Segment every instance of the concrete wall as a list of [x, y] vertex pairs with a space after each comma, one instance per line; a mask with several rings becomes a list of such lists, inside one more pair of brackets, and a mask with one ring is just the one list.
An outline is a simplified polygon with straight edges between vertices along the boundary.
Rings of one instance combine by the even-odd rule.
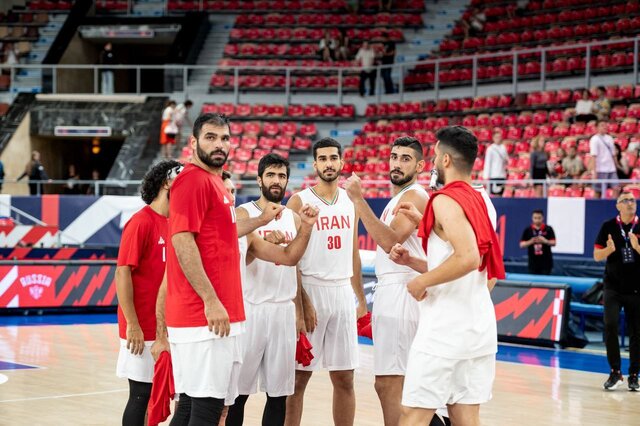
[[[94, 89], [94, 74], [93, 70], [77, 70], [69, 69], [67, 70], [58, 70], [56, 80], [58, 93], [93, 93]], [[98, 61], [99, 51], [97, 51], [96, 46], [83, 40], [77, 33], [71, 41], [61, 59], [59, 64], [96, 64]]]
[[[17, 129], [0, 156], [0, 160], [3, 163], [5, 172], [5, 179], [14, 180], [23, 173], [28, 162], [30, 161], [32, 148], [29, 132], [30, 122], [30, 116], [28, 113]], [[5, 183], [1, 191], [6, 194], [19, 195], [28, 195], [29, 191], [27, 185], [28, 179], [24, 178], [20, 183]], [[43, 157], [43, 164], [47, 167], [47, 163], [44, 163], [47, 157]]]

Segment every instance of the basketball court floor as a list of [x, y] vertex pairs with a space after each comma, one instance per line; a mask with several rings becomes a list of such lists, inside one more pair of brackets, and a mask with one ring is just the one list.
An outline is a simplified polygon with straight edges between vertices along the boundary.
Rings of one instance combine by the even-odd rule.
[[[114, 376], [118, 349], [118, 340], [115, 314], [96, 314], [40, 317], [35, 319], [0, 317], [0, 425], [116, 425], [121, 423], [121, 416], [127, 397], [127, 382]], [[629, 392], [625, 386], [613, 391], [603, 391], [601, 385], [606, 380], [607, 364], [603, 352], [543, 349], [500, 344], [493, 400], [481, 408], [482, 425], [640, 425], [640, 392]], [[373, 359], [372, 346], [363, 342], [361, 348], [361, 365], [355, 376], [357, 405], [355, 424], [365, 426], [383, 425], [382, 414], [373, 386], [374, 378], [372, 372]], [[302, 424], [312, 426], [331, 426], [331, 387], [328, 374], [323, 372], [314, 375], [307, 390]], [[260, 394], [248, 399], [245, 425], [260, 425], [264, 396]], [[625, 373], [629, 362], [625, 359], [622, 366]]]

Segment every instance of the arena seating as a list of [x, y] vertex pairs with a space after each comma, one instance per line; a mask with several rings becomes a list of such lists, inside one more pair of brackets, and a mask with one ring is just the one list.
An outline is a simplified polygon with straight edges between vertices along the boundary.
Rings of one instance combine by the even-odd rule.
[[33, 0], [27, 2], [27, 8], [32, 11], [66, 11], [70, 10], [73, 4], [73, 0]]
[[287, 106], [276, 104], [272, 105], [262, 104], [249, 105], [245, 104], [203, 104], [202, 113], [222, 113], [230, 117], [235, 121], [252, 120], [275, 120], [280, 121], [285, 120], [308, 121], [333, 121], [352, 120], [355, 114], [355, 109], [353, 105], [318, 105], [314, 104], [300, 105], [291, 105]]
[[120, 13], [128, 11], [129, 3], [127, 0], [96, 0], [96, 11], [100, 13]]
[[[516, 13], [514, 5], [487, 3], [472, 4], [486, 16], [486, 22], [481, 31], [469, 34], [465, 39], [464, 28], [461, 21], [441, 44], [435, 56], [452, 60], [441, 63], [438, 76], [442, 86], [468, 84], [472, 79], [471, 61], [456, 60], [457, 56], [481, 53], [502, 53], [543, 46], [553, 46], [554, 50], [548, 53], [545, 62], [545, 74], [553, 78], [583, 73], [587, 65], [584, 49], [572, 49], [563, 47], [570, 44], [635, 36], [640, 32], [640, 4], [632, 0], [625, 2], [618, 1], [590, 0], [578, 3], [572, 0], [531, 1], [522, 13]], [[622, 42], [593, 48], [589, 65], [594, 73], [631, 70], [633, 63], [633, 43]], [[484, 82], [494, 82], [510, 80], [513, 74], [513, 55], [504, 55], [479, 59], [477, 75], [478, 80]], [[433, 86], [435, 79], [435, 67], [432, 63], [416, 66], [405, 78], [405, 86], [412, 91]], [[517, 73], [524, 78], [539, 78], [542, 65], [540, 54], [524, 54], [519, 56]], [[476, 13], [470, 8], [463, 16], [463, 20]]]
[[[586, 168], [589, 161], [589, 139], [595, 132], [595, 123], [569, 123], [570, 109], [582, 95], [582, 90], [560, 90], [556, 91], [534, 92], [517, 97], [518, 104], [508, 95], [420, 102], [391, 103], [368, 106], [365, 115], [370, 121], [364, 125], [359, 135], [354, 138], [352, 146], [345, 149], [345, 176], [353, 171], [364, 175], [365, 179], [385, 181], [378, 187], [371, 185], [369, 196], [385, 196], [388, 192], [388, 158], [392, 141], [402, 135], [410, 134], [418, 138], [425, 146], [426, 170], [430, 170], [437, 130], [442, 127], [455, 124], [464, 125], [474, 132], [481, 144], [478, 158], [474, 167], [474, 177], [480, 179], [484, 163], [484, 152], [491, 142], [493, 129], [500, 129], [504, 139], [510, 142], [506, 146], [510, 155], [508, 180], [522, 180], [528, 178], [529, 166], [530, 140], [538, 135], [545, 138], [545, 149], [551, 163], [558, 163], [562, 154], [571, 146], [575, 147]], [[613, 105], [610, 116], [609, 131], [621, 149], [631, 171], [631, 179], [640, 179], [640, 163], [637, 158], [640, 145], [640, 129], [637, 121], [640, 117], [640, 86], [607, 86], [606, 95]], [[595, 189], [585, 185], [566, 185], [560, 181], [550, 187], [548, 195], [593, 198], [597, 196]], [[534, 197], [533, 187], [523, 185], [508, 185], [503, 196], [510, 197]], [[610, 188], [604, 193], [607, 198], [615, 197], [615, 191]], [[597, 93], [593, 89], [590, 94], [595, 98]], [[634, 192], [639, 190], [632, 185]]]

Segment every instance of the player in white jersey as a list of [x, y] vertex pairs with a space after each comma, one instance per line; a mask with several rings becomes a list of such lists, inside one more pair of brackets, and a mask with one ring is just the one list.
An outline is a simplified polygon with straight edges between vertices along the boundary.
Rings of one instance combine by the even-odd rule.
[[[260, 380], [260, 390], [268, 394], [263, 415], [262, 425], [283, 425], [285, 420], [286, 396], [293, 394], [295, 379], [295, 354], [297, 335], [296, 318], [302, 318], [302, 313], [294, 302], [298, 291], [296, 268], [253, 259], [249, 252], [243, 286], [246, 317], [246, 332], [243, 336], [243, 360], [239, 380], [239, 395], [229, 411], [226, 426], [242, 425], [244, 417], [244, 406], [250, 394], [255, 394]], [[280, 203], [285, 195], [290, 170], [288, 160], [270, 152], [259, 161], [257, 181], [262, 193], [258, 200], [240, 205], [236, 211], [238, 220], [259, 217], [268, 203]], [[295, 239], [300, 225], [300, 218], [293, 210], [285, 208], [279, 219], [275, 219], [255, 231], [260, 240], [275, 236], [274, 242], [281, 238], [288, 243]]]
[[427, 192], [417, 181], [418, 175], [424, 170], [423, 149], [419, 141], [412, 137], [401, 137], [394, 141], [389, 159], [391, 187], [393, 196], [378, 219], [363, 197], [360, 180], [355, 174], [348, 179], [345, 188], [370, 236], [377, 242], [377, 248], [375, 266], [377, 281], [374, 297], [372, 319], [374, 350], [374, 359], [375, 389], [381, 402], [385, 426], [394, 426], [398, 424], [401, 412], [402, 390], [409, 350], [417, 329], [419, 314], [418, 302], [407, 293], [406, 284], [420, 274], [406, 266], [399, 265], [390, 260], [388, 254], [395, 244], [401, 244], [412, 256], [426, 258], [417, 234], [417, 225], [404, 215], [394, 215], [394, 209], [398, 203], [410, 203], [420, 212], [424, 211], [428, 198]]
[[477, 139], [467, 130], [459, 126], [438, 131], [435, 164], [439, 179], [445, 185], [443, 189], [433, 194], [419, 228], [427, 255], [427, 261], [410, 256], [407, 251], [395, 246], [389, 255], [394, 261], [412, 267], [423, 274], [408, 283], [408, 290], [420, 303], [420, 323], [411, 349], [403, 392], [401, 425], [419, 425], [428, 422], [438, 408], [446, 404], [453, 424], [480, 425], [479, 406], [491, 398], [491, 390], [495, 374], [495, 354], [497, 350], [497, 338], [495, 314], [487, 286], [487, 278], [505, 278], [501, 250], [483, 197], [470, 186], [471, 172], [477, 153]]
[[[313, 144], [314, 166], [319, 178], [317, 185], [292, 196], [287, 206], [295, 210], [305, 202], [319, 208], [319, 216], [306, 251], [299, 264], [301, 283], [317, 313], [317, 326], [308, 334], [314, 358], [309, 367], [299, 367], [296, 373], [295, 393], [287, 399], [287, 425], [299, 425], [301, 421], [304, 392], [312, 373], [324, 367], [328, 369], [333, 386], [333, 420], [336, 425], [353, 425], [355, 413], [355, 397], [353, 385], [354, 369], [358, 366], [357, 319], [365, 315], [367, 310], [362, 281], [357, 228], [358, 220], [354, 206], [343, 189], [338, 187], [338, 180], [343, 164], [340, 143], [330, 138], [325, 138]], [[356, 306], [354, 292], [359, 302]]]

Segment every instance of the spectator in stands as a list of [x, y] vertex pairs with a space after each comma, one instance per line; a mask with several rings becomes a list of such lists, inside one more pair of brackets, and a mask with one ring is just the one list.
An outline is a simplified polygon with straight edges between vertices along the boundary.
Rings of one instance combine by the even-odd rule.
[[29, 177], [29, 185], [30, 195], [37, 195], [42, 192], [39, 187], [39, 184], [31, 181], [50, 181], [50, 180], [43, 166], [40, 161], [40, 153], [34, 150], [31, 155], [31, 159], [25, 167], [25, 171], [16, 179], [19, 181], [25, 177]]
[[508, 153], [504, 145], [501, 128], [495, 128], [493, 134], [493, 143], [486, 149], [483, 173], [483, 179], [491, 182], [490, 193], [496, 195], [501, 195], [504, 190], [504, 185], [503, 183], [506, 179], [506, 173], [508, 161]]
[[640, 294], [640, 246], [638, 239], [640, 228], [636, 214], [637, 207], [634, 195], [630, 192], [623, 191], [618, 197], [616, 207], [619, 213], [616, 217], [603, 223], [595, 242], [593, 259], [598, 262], [606, 260], [604, 279], [604, 331], [608, 362], [610, 367], [610, 374], [603, 386], [605, 390], [613, 390], [623, 383], [623, 377], [621, 373], [621, 362], [618, 338], [620, 307], [624, 308], [630, 338], [629, 347], [629, 369], [628, 386], [629, 390], [637, 391], [640, 387], [638, 383], [638, 373], [640, 369]]
[[[607, 134], [607, 121], [599, 121], [597, 127], [597, 132], [590, 140], [590, 150], [591, 158], [589, 164], [589, 170], [593, 178], [600, 180], [606, 179], [609, 180], [617, 180], [617, 173], [615, 161], [615, 148], [613, 138]], [[614, 183], [608, 183], [607, 186], [614, 186]]]
[[[549, 174], [548, 164], [547, 166], [548, 158], [547, 154], [544, 150], [544, 138], [540, 137], [535, 137], [531, 143], [530, 166], [530, 178], [536, 180], [545, 180]], [[543, 183], [535, 183], [534, 186], [535, 196], [539, 198], [543, 196]]]
[[606, 91], [604, 87], [600, 86], [597, 89], [598, 98], [594, 101], [593, 106], [593, 111], [596, 116], [598, 120], [608, 120], [611, 107], [610, 101], [606, 97]]
[[324, 29], [323, 37], [319, 43], [318, 54], [321, 60], [325, 62], [331, 62], [335, 59], [336, 45], [336, 40], [330, 35], [328, 30]]
[[389, 12], [391, 11], [393, 3], [393, 0], [379, 0], [378, 4], [379, 4], [378, 8], [380, 12], [386, 11]]
[[486, 21], [486, 16], [481, 10], [477, 8], [473, 8], [469, 13], [466, 18], [463, 17], [461, 24], [463, 28], [465, 35], [465, 39], [472, 35], [476, 35], [482, 32]]
[[587, 89], [583, 90], [582, 99], [578, 100], [575, 106], [575, 115], [574, 120], [577, 122], [587, 122], [598, 119], [594, 113], [594, 102], [590, 98], [590, 93]]
[[[17, 51], [13, 43], [5, 43], [3, 50], [4, 55], [4, 59], [3, 63], [6, 65], [14, 65], [18, 63]], [[3, 70], [8, 73], [10, 72], [10, 68]]]
[[384, 83], [385, 89], [385, 94], [390, 94], [394, 93], [394, 86], [391, 77], [392, 68], [390, 67], [395, 63], [396, 46], [395, 42], [391, 40], [388, 33], [384, 31], [383, 35], [383, 50], [381, 58], [381, 64], [386, 67], [381, 69], [381, 73], [382, 79]]
[[630, 175], [630, 169], [628, 161], [626, 157], [622, 155], [621, 147], [617, 144], [614, 144], [614, 160], [615, 160], [617, 179], [629, 179]]
[[553, 228], [544, 224], [544, 215], [542, 210], [534, 210], [532, 213], [532, 223], [523, 232], [520, 243], [520, 248], [528, 248], [528, 270], [530, 274], [545, 275], [550, 275], [553, 267], [553, 256], [551, 250], [556, 244], [556, 238]]
[[[114, 69], [104, 68], [101, 71], [101, 94], [114, 94]], [[112, 43], [109, 42], [104, 45], [103, 49], [100, 54], [100, 65], [115, 65], [115, 60], [112, 48]]]
[[188, 114], [189, 110], [193, 105], [193, 101], [187, 100], [185, 102], [177, 105], [174, 110], [172, 118], [173, 121], [178, 130], [177, 131], [175, 139], [175, 143], [178, 144], [180, 143], [180, 137], [185, 123], [192, 127], [193, 124]]
[[573, 179], [577, 179], [581, 176], [585, 169], [583, 161], [577, 154], [577, 150], [575, 145], [570, 145], [567, 151], [567, 156], [562, 161], [562, 166], [565, 172], [566, 176]]
[[360, 96], [365, 96], [365, 91], [366, 81], [369, 80], [370, 86], [370, 90], [369, 95], [374, 95], [375, 93], [376, 71], [374, 65], [376, 54], [373, 48], [369, 44], [365, 39], [362, 44], [356, 55], [355, 59], [358, 63], [361, 69], [360, 76], [359, 90]]
[[175, 143], [175, 139], [170, 142], [170, 138], [165, 131], [168, 126], [172, 123], [173, 119], [174, 112], [176, 107], [176, 102], [172, 100], [168, 100], [162, 114], [162, 119], [160, 133], [160, 138], [159, 142], [161, 146], [161, 151], [162, 155], [166, 158], [171, 158], [167, 155], [169, 155], [170, 148], [168, 146], [171, 142]]
[[97, 189], [95, 184], [94, 182], [100, 181], [100, 174], [98, 170], [97, 169], [93, 169], [91, 179], [93, 182], [89, 183], [86, 192], [87, 195], [95, 195], [100, 193], [99, 189]]
[[80, 190], [79, 186], [77, 182], [81, 178], [77, 172], [75, 164], [69, 164], [68, 169], [67, 175], [65, 178], [67, 182], [64, 187], [64, 193], [69, 195], [72, 194], [79, 194]]
[[349, 61], [351, 57], [350, 47], [349, 45], [350, 41], [344, 29], [340, 29], [340, 34], [337, 40], [336, 50], [335, 53], [337, 61]]

